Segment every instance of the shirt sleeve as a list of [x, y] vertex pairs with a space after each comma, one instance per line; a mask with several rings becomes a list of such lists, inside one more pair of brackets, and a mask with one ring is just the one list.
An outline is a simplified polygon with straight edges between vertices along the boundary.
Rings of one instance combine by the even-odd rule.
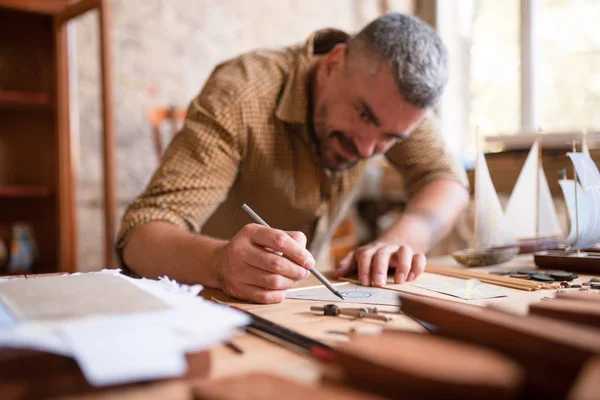
[[466, 171], [459, 161], [451, 153], [441, 135], [438, 119], [431, 113], [425, 117], [422, 121], [413, 131], [407, 139], [394, 145], [386, 154], [386, 158], [400, 173], [406, 186], [405, 188], [408, 196], [412, 196], [426, 185], [436, 180], [453, 180], [462, 184], [465, 188], [469, 187]]
[[117, 238], [116, 251], [122, 265], [127, 268], [123, 261], [122, 253], [134, 230], [142, 224], [152, 221], [164, 221], [169, 222], [187, 231], [199, 233], [204, 223], [224, 200], [237, 175], [239, 166], [243, 156], [240, 123], [240, 107], [232, 100], [234, 96], [224, 88], [210, 88], [210, 83], [207, 89], [191, 102], [182, 128], [175, 136], [164, 153], [162, 162], [142, 194], [133, 201], [125, 211]]

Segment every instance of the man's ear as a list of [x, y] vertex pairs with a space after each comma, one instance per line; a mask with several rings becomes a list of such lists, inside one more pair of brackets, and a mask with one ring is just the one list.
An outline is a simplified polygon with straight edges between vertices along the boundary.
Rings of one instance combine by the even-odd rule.
[[346, 44], [341, 43], [336, 45], [325, 55], [324, 62], [325, 67], [324, 69], [326, 74], [329, 75], [337, 69], [343, 68], [346, 60], [346, 56], [347, 48]]

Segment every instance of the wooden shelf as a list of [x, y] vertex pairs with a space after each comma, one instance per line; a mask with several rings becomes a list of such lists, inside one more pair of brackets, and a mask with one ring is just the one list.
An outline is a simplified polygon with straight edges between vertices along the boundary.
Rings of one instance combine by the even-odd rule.
[[0, 109], [51, 109], [52, 107], [50, 100], [50, 96], [46, 93], [35, 93], [12, 91], [0, 91]]
[[50, 187], [40, 186], [15, 186], [17, 185], [4, 186], [0, 185], [0, 199], [5, 198], [41, 198], [50, 197], [52, 193]]
[[35, 13], [50, 14], [54, 14], [63, 10], [68, 4], [67, 0], [0, 0], [0, 7]]

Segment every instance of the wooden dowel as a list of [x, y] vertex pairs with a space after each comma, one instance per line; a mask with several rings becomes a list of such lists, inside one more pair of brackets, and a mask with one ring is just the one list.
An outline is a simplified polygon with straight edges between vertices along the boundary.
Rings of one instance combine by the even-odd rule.
[[114, 237], [116, 233], [115, 225], [116, 207], [116, 195], [115, 190], [116, 184], [115, 141], [112, 74], [112, 57], [110, 33], [110, 2], [106, 0], [89, 2], [99, 4], [100, 48], [102, 88], [102, 111], [103, 133], [102, 137], [103, 151], [103, 175], [104, 185], [103, 189], [104, 205], [104, 268], [111, 269], [116, 268], [116, 259], [114, 249], [115, 242]]

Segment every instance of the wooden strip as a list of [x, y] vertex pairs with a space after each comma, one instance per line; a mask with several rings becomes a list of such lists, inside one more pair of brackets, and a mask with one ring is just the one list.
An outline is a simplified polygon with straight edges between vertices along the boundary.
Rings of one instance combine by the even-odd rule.
[[583, 301], [600, 302], [600, 292], [594, 292], [590, 291], [586, 292], [577, 291], [577, 292], [564, 291], [560, 291], [556, 293], [556, 298], [559, 299], [570, 300]]
[[71, 141], [70, 120], [68, 47], [67, 36], [67, 27], [55, 19], [54, 24], [55, 48], [56, 110], [56, 132], [57, 136], [58, 168], [57, 176], [58, 184], [58, 200], [56, 204], [58, 216], [58, 258], [56, 267], [58, 271], [72, 273], [77, 271], [77, 259], [76, 252], [77, 246], [76, 221], [77, 217], [75, 196], [76, 190], [76, 178]]
[[535, 393], [537, 398], [564, 398], [581, 368], [589, 358], [600, 354], [600, 330], [531, 315], [526, 316], [507, 313], [488, 308], [475, 308], [440, 299], [427, 299], [403, 294], [401, 298], [401, 309], [406, 314], [437, 327], [440, 333], [495, 349], [510, 356], [527, 368], [527, 374], [529, 395]]
[[579, 375], [569, 394], [568, 399], [571, 400], [589, 400], [598, 398], [600, 391], [600, 357], [596, 357], [587, 363]]
[[115, 226], [116, 208], [115, 181], [116, 183], [115, 140], [113, 101], [112, 68], [112, 58], [110, 32], [110, 2], [106, 0], [88, 0], [88, 2], [100, 6], [100, 48], [102, 87], [103, 156], [104, 178], [104, 244], [105, 248], [104, 267], [109, 269], [117, 267], [114, 250], [116, 230]]
[[533, 282], [509, 277], [493, 275], [486, 272], [466, 270], [461, 268], [445, 267], [428, 264], [426, 268], [425, 272], [461, 278], [470, 278], [477, 279], [483, 282], [509, 287], [522, 290], [535, 290], [556, 288], [556, 286], [551, 285], [538, 282]]
[[538, 303], [530, 304], [529, 309], [530, 314], [538, 315], [591, 326], [593, 327], [600, 328], [600, 308], [595, 302], [560, 300], [546, 301]]
[[63, 10], [68, 4], [68, 0], [0, 0], [0, 7], [10, 8], [23, 11], [44, 14], [55, 14]]
[[67, 7], [60, 13], [56, 16], [58, 25], [61, 25], [68, 21], [81, 15], [93, 9], [99, 8], [102, 0], [80, 0], [77, 2], [72, 4]]
[[[343, 371], [344, 383], [359, 388], [382, 395], [386, 398], [421, 399], [445, 398], [450, 399], [517, 399], [524, 380], [524, 370], [514, 360], [483, 347], [452, 340], [435, 335], [403, 332], [385, 333], [380, 335], [356, 336], [350, 341], [336, 346], [335, 350], [336, 360]], [[457, 365], [459, 359], [469, 361]], [[398, 396], [400, 387], [402, 395]]]

